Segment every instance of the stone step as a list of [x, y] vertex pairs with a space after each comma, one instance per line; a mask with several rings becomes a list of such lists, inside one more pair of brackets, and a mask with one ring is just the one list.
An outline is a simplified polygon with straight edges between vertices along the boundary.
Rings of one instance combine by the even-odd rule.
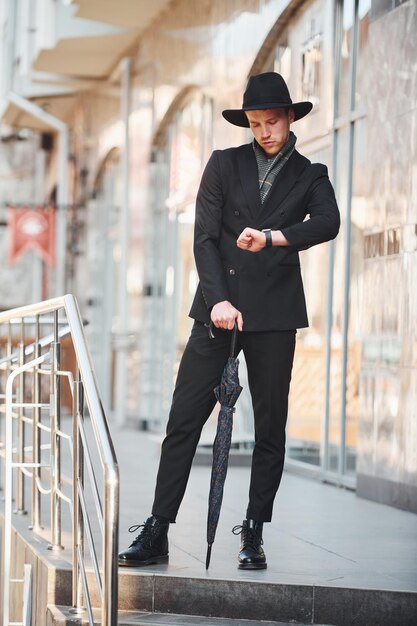
[[417, 626], [417, 593], [384, 589], [339, 587], [334, 584], [322, 585], [310, 585], [269, 583], [257, 580], [247, 572], [245, 580], [185, 576], [153, 573], [135, 569], [130, 571], [119, 571], [119, 608], [123, 609], [194, 616], [206, 616], [236, 620], [246, 624], [246, 619], [264, 623], [335, 624], [340, 626], [383, 626]]
[[[127, 611], [120, 611], [118, 617], [118, 626], [310, 626], [310, 624], [302, 624], [299, 622], [288, 622], [266, 621], [239, 619], [218, 618], [199, 616], [181, 615], [169, 613], [158, 613]], [[68, 607], [52, 605], [48, 607], [48, 616], [46, 626], [88, 626], [88, 620], [86, 615], [74, 615]], [[94, 609], [94, 624], [98, 626], [100, 623], [100, 619], [98, 611]], [[321, 626], [331, 626], [329, 625], [318, 625]]]
[[[235, 623], [247, 624], [247, 620], [277, 624], [281, 623], [350, 626], [417, 626], [417, 591], [396, 590], [385, 584], [377, 589], [371, 586], [373, 581], [363, 577], [361, 588], [343, 584], [344, 578], [314, 583], [275, 581], [257, 578], [262, 572], [253, 573], [224, 567], [206, 571], [203, 563], [199, 563], [199, 575], [190, 572], [190, 567], [181, 567], [181, 559], [177, 558], [178, 566], [170, 564], [139, 569], [119, 568], [119, 610], [124, 611], [139, 611], [140, 619], [154, 620], [161, 615], [184, 615], [198, 623], [208, 618], [235, 620]], [[13, 534], [14, 566], [21, 573], [25, 562], [33, 565], [34, 623], [43, 626], [48, 605], [67, 606], [71, 604], [71, 565], [65, 559], [69, 550], [56, 552], [47, 549], [47, 542], [27, 530], [27, 523], [22, 516], [13, 521], [20, 529]], [[89, 570], [87, 575], [91, 583], [90, 591], [93, 606], [100, 606], [99, 594], [92, 581], [94, 574]], [[68, 624], [82, 623], [75, 615], [65, 617]], [[0, 514], [0, 533], [2, 519]]]

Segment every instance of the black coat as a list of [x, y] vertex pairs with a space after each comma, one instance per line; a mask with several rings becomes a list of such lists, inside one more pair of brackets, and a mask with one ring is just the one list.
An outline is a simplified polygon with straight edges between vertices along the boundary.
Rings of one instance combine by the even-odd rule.
[[[334, 238], [339, 230], [340, 218], [333, 188], [329, 180], [326, 165], [314, 164], [295, 150], [276, 178], [263, 206], [260, 199], [257, 164], [252, 143], [235, 148], [213, 152], [205, 168], [197, 197], [194, 242], [194, 254], [200, 282], [190, 312], [190, 317], [206, 323], [210, 321], [210, 310], [219, 301], [228, 300], [242, 313], [245, 331], [289, 330], [308, 326], [308, 321], [298, 251]], [[239, 249], [235, 242], [245, 227], [264, 229], [281, 230], [291, 245], [286, 247], [273, 246], [254, 253]], [[318, 276], [317, 280], [322, 290], [324, 277]]]

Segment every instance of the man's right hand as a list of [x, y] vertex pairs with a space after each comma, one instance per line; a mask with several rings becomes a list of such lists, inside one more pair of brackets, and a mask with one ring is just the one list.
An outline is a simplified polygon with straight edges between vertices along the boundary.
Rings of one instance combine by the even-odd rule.
[[243, 331], [243, 318], [241, 313], [228, 301], [223, 301], [214, 305], [211, 312], [211, 319], [215, 327], [230, 330], [232, 330], [236, 320], [239, 331]]

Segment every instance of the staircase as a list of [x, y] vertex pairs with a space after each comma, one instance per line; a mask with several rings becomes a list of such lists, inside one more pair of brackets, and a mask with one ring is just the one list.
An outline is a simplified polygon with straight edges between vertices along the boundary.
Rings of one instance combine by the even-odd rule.
[[[102, 626], [115, 626], [117, 622], [118, 575], [117, 569], [119, 503], [119, 482], [117, 462], [99, 394], [76, 300], [71, 294], [55, 299], [0, 313], [0, 480], [4, 501], [2, 525], [2, 547], [1, 606], [3, 626], [26, 626], [45, 623], [46, 604], [63, 602], [77, 609], [86, 608], [90, 625], [94, 623], [91, 598], [95, 593], [99, 596], [100, 615]], [[62, 338], [68, 338], [71, 358], [63, 359]], [[31, 576], [22, 575], [30, 564]], [[63, 558], [65, 547], [68, 561]]]

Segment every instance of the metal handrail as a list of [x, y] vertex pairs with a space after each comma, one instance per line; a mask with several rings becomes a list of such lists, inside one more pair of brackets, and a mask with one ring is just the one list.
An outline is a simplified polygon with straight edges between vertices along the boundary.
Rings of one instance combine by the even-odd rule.
[[[4, 487], [5, 503], [5, 520], [3, 562], [3, 626], [9, 626], [10, 592], [12, 500], [14, 496], [16, 512], [23, 512], [27, 507], [24, 476], [31, 476], [31, 503], [32, 528], [35, 533], [40, 529], [41, 495], [50, 495], [50, 515], [51, 549], [61, 549], [61, 502], [69, 504], [72, 516], [72, 604], [76, 611], [86, 609], [88, 619], [93, 626], [92, 609], [85, 564], [85, 538], [86, 536], [101, 601], [101, 625], [116, 626], [118, 598], [117, 562], [119, 513], [119, 471], [108, 425], [101, 401], [77, 303], [73, 295], [66, 296], [0, 313], [0, 326], [7, 324], [7, 356], [1, 360], [4, 366], [2, 377], [7, 377], [5, 394], [0, 394], [0, 404], [4, 403], [5, 422], [6, 426]], [[61, 371], [60, 346], [59, 339], [63, 332], [59, 318], [59, 311], [65, 312], [77, 364], [77, 373]], [[102, 568], [98, 563], [84, 489], [85, 478], [89, 478], [102, 536]], [[67, 376], [73, 400], [72, 433], [71, 438], [61, 430], [61, 404], [60, 381], [63, 376]], [[84, 426], [85, 421], [84, 406], [87, 407], [103, 477], [103, 492], [101, 501]], [[72, 460], [72, 497], [64, 494], [61, 487], [63, 480], [61, 472], [61, 443], [68, 445]], [[42, 340], [39, 335], [41, 315], [53, 314], [53, 334]], [[50, 434], [50, 465], [42, 465], [40, 432]], [[41, 401], [40, 375], [50, 378], [50, 401], [48, 405]], [[20, 340], [17, 352], [13, 352], [12, 321], [21, 320]], [[35, 326], [35, 339], [29, 350], [25, 343], [25, 324], [29, 318], [27, 325]], [[41, 483], [41, 467], [49, 470], [50, 486], [46, 489]], [[25, 446], [25, 427], [32, 424], [32, 446]], [[50, 426], [41, 423], [41, 411], [49, 406]], [[24, 379], [32, 375], [31, 402], [26, 402], [27, 386]], [[17, 435], [16, 446], [13, 442], [14, 430]], [[31, 417], [25, 414], [29, 409], [32, 413]], [[50, 368], [40, 367], [47, 362]], [[88, 473], [84, 477], [84, 463]], [[31, 461], [26, 460], [30, 451]], [[29, 353], [33, 358], [28, 361]]]

